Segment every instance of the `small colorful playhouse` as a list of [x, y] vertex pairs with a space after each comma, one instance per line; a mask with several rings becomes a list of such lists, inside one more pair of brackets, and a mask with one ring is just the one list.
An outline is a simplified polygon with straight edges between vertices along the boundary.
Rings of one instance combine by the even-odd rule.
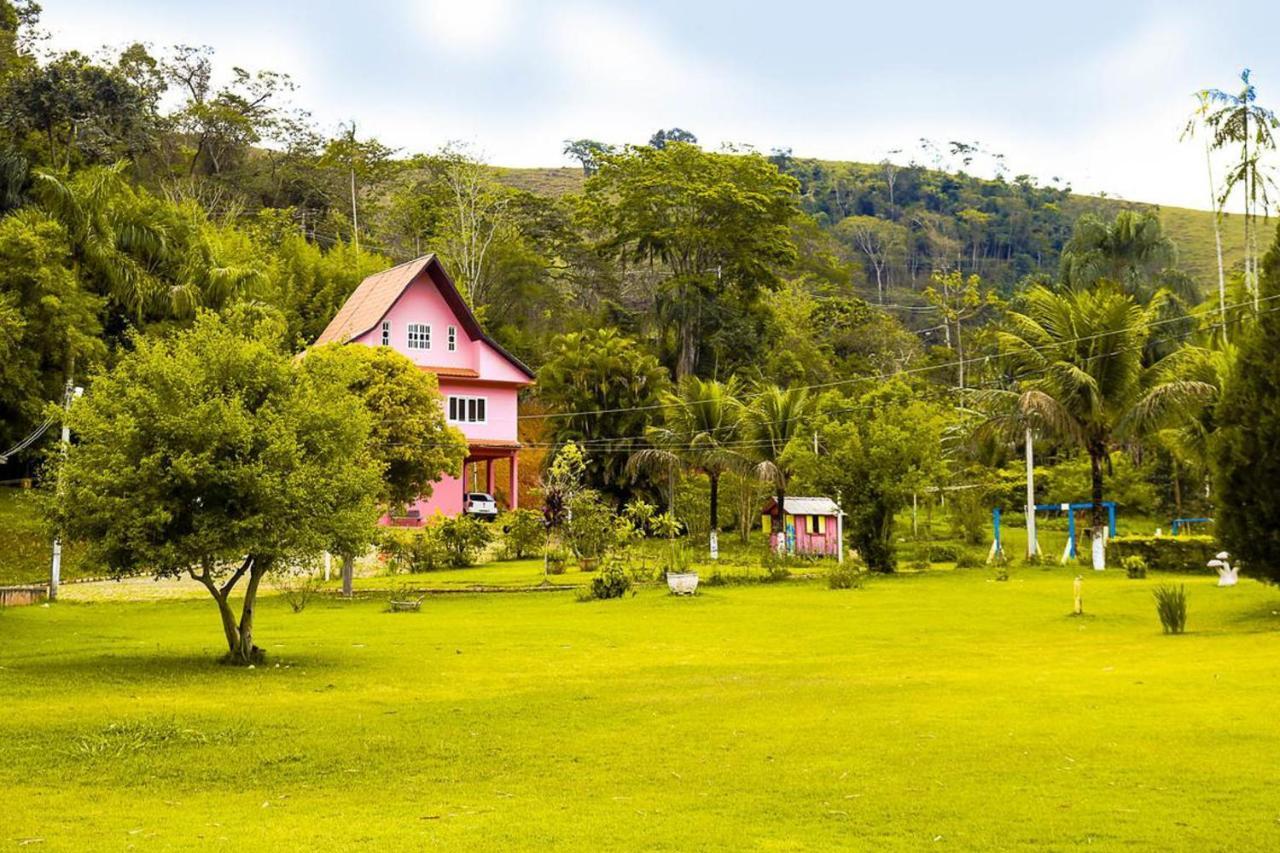
[[771, 498], [762, 509], [762, 526], [774, 549], [792, 554], [835, 557], [842, 560], [843, 512], [835, 502], [826, 497], [799, 497], [785, 496], [781, 523], [776, 498]]

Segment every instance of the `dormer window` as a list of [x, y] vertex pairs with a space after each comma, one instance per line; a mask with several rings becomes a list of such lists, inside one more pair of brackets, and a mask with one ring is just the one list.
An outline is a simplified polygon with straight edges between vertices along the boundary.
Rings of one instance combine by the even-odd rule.
[[447, 346], [448, 351], [452, 352], [456, 351], [457, 334], [456, 327], [452, 325], [448, 327]]
[[390, 346], [391, 342], [391, 321], [383, 321], [381, 324], [381, 346]]
[[407, 348], [429, 350], [431, 343], [431, 330], [429, 325], [414, 323], [410, 323], [407, 327]]

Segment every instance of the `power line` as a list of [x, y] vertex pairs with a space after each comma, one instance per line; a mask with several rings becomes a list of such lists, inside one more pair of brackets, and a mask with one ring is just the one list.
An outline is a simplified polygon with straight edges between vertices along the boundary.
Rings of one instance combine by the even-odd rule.
[[[885, 381], [899, 376], [914, 375], [991, 361], [995, 356], [983, 354], [940, 363], [895, 371], [854, 376], [828, 382], [799, 386], [791, 386], [791, 390], [819, 390], [866, 381]], [[637, 406], [607, 408], [569, 412], [548, 412], [518, 416], [520, 420], [538, 420], [658, 410], [677, 407], [683, 404], [681, 400]], [[1137, 325], [1124, 328], [1061, 340], [1039, 346], [1020, 349], [1019, 353], [1039, 352], [1067, 345], [1116, 335], [1135, 330]], [[1147, 328], [1194, 319], [1189, 317], [1171, 317], [1145, 324]], [[1253, 300], [1246, 301], [1226, 306], [1226, 310], [1253, 306]], [[757, 398], [766, 392], [757, 392], [743, 396], [743, 401]], [[1280, 298], [1278, 294], [1260, 299], [1258, 304]], [[1222, 323], [1211, 323], [1208, 328], [1218, 328]]]

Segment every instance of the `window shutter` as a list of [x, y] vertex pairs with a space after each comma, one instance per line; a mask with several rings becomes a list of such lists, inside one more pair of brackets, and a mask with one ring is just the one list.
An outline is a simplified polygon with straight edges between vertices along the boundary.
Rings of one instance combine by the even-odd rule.
[[826, 531], [826, 516], [820, 515], [816, 516], [817, 522], [817, 533], [820, 534], [825, 535]]

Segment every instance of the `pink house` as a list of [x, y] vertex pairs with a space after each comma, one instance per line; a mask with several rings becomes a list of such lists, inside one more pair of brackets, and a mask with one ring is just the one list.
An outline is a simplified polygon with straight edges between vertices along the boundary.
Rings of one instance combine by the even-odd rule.
[[436, 256], [430, 254], [365, 278], [317, 339], [317, 344], [341, 341], [373, 346], [389, 346], [411, 359], [419, 368], [437, 375], [447, 420], [468, 438], [469, 450], [460, 479], [446, 475], [439, 480], [429, 497], [416, 501], [395, 523], [419, 524], [435, 513], [453, 516], [461, 513], [466, 492], [483, 490], [495, 495], [497, 464], [507, 464], [507, 503], [511, 509], [518, 504], [518, 392], [535, 380], [532, 371], [485, 334]]
[[777, 550], [795, 554], [819, 556], [835, 556], [842, 562], [843, 513], [835, 501], [822, 497], [799, 497], [785, 496], [782, 523], [779, 524], [776, 498], [771, 498], [762, 509], [762, 524], [764, 531]]

